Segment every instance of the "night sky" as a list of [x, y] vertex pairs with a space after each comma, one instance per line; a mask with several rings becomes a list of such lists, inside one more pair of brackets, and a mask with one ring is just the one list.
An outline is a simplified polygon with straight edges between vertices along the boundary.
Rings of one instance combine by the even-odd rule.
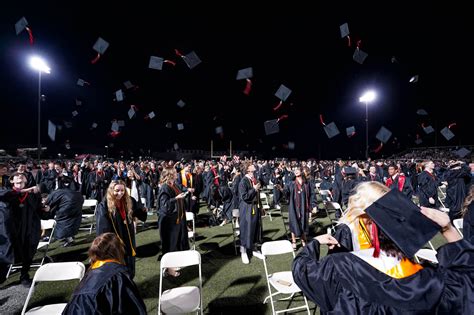
[[[369, 145], [372, 150], [380, 144], [375, 135], [382, 124], [394, 133], [380, 153], [386, 156], [415, 145], [416, 134], [422, 137], [422, 146], [472, 144], [471, 119], [466, 114], [472, 106], [470, 70], [472, 27], [467, 7], [437, 6], [428, 2], [416, 5], [398, 3], [370, 5], [352, 1], [333, 6], [291, 4], [287, 1], [264, 10], [256, 8], [256, 2], [208, 6], [188, 5], [184, 2], [171, 6], [157, 0], [158, 5], [135, 5], [136, 1], [102, 8], [93, 3], [75, 1], [72, 8], [46, 1], [30, 3], [9, 1], [0, 13], [1, 111], [0, 148], [12, 149], [19, 145], [35, 147], [37, 136], [37, 96], [38, 74], [28, 67], [28, 56], [34, 53], [44, 57], [52, 69], [51, 74], [42, 75], [42, 94], [47, 95], [42, 105], [42, 143], [55, 151], [70, 154], [96, 151], [114, 142], [111, 154], [139, 150], [161, 151], [172, 148], [175, 141], [182, 149], [208, 149], [212, 138], [217, 149], [224, 149], [230, 139], [235, 149], [250, 149], [265, 155], [307, 158], [363, 157], [365, 141], [365, 106], [357, 100], [366, 88], [377, 90], [378, 98], [369, 108]], [[253, 87], [249, 96], [244, 95], [245, 81], [236, 81], [237, 69], [254, 67]], [[280, 124], [279, 134], [265, 136], [263, 122], [284, 114], [290, 116]], [[173, 52], [175, 48], [185, 53], [195, 51], [203, 62], [192, 70]], [[26, 30], [16, 37], [14, 25], [23, 15], [27, 18], [36, 42], [31, 47]], [[96, 65], [90, 62], [96, 55], [92, 48], [99, 35], [111, 44]], [[274, 95], [281, 83], [293, 90], [292, 94], [278, 111], [271, 110], [279, 103]], [[71, 120], [74, 127], [57, 131], [55, 143], [47, 137], [47, 120], [59, 125]], [[176, 61], [175, 67], [165, 63], [162, 71], [148, 69], [151, 54]], [[335, 122], [341, 133], [333, 139], [328, 139], [319, 120], [321, 113], [326, 123]], [[351, 59], [357, 40], [361, 40], [360, 48], [369, 55], [362, 66]], [[112, 139], [109, 135], [112, 118], [126, 121], [119, 137]], [[347, 39], [340, 38], [339, 25], [349, 23], [352, 45], [348, 48]], [[454, 121], [452, 130], [457, 136], [447, 142], [438, 131]], [[125, 90], [125, 101], [114, 102], [114, 92], [119, 89]], [[421, 123], [433, 126], [437, 131], [427, 137], [422, 130]], [[136, 117], [129, 121], [127, 114], [131, 104], [139, 107]], [[123, 82], [129, 80], [139, 87], [135, 91], [125, 89]], [[344, 128], [356, 126], [356, 135], [348, 139]], [[84, 87], [76, 85], [78, 77], [92, 84]], [[219, 125], [224, 127], [223, 139], [214, 132]], [[424, 108], [430, 116], [418, 116], [416, 110]], [[143, 118], [153, 110], [157, 116], [150, 121]], [[289, 150], [283, 146], [290, 141], [295, 143], [295, 150]], [[175, 105], [180, 98], [187, 103], [183, 109]], [[184, 122], [185, 131], [178, 131], [175, 124]], [[410, 83], [409, 78], [419, 74], [419, 82]], [[75, 106], [76, 97], [82, 101], [82, 106]], [[173, 129], [165, 128], [167, 122], [173, 122]], [[98, 123], [98, 128], [91, 130], [92, 122]], [[73, 110], [80, 112], [78, 116], [72, 117]], [[67, 139], [72, 147], [65, 149]], [[390, 62], [394, 55], [398, 62]]]

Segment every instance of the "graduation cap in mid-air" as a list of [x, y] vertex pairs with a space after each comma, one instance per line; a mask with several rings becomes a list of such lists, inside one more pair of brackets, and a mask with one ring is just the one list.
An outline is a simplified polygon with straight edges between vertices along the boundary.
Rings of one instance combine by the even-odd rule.
[[376, 138], [380, 141], [385, 144], [389, 140], [392, 135], [392, 132], [383, 126], [379, 129], [379, 130], [376, 135]]
[[326, 134], [329, 139], [330, 139], [336, 136], [340, 133], [338, 128], [335, 123], [336, 122], [331, 122], [323, 127]]

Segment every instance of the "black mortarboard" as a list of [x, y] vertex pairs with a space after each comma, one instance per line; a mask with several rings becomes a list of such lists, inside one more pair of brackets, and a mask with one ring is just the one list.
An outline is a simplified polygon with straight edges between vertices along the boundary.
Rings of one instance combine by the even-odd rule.
[[340, 133], [335, 123], [333, 122], [332, 122], [324, 126], [324, 130], [326, 133], [328, 137], [328, 138], [332, 138], [336, 136]]
[[444, 128], [440, 131], [444, 138], [449, 141], [450, 140], [455, 136], [453, 132], [447, 127]]
[[122, 89], [118, 90], [114, 93], [115, 95], [116, 101], [123, 101], [124, 97], [123, 91], [121, 90]]
[[167, 127], [165, 128], [172, 128], [172, 123], [171, 122], [167, 122], [165, 126]]
[[245, 68], [240, 70], [239, 69], [236, 77], [236, 81], [237, 80], [249, 79], [253, 77], [253, 68], [251, 67], [247, 67], [249, 68]]
[[356, 168], [352, 167], [344, 167], [343, 170], [344, 174], [347, 175], [355, 175], [357, 172]]
[[56, 125], [49, 120], [48, 121], [48, 135], [52, 141], [55, 141], [56, 129]]
[[360, 64], [363, 64], [365, 60], [368, 56], [368, 54], [360, 49], [358, 48], [356, 48], [353, 55], [353, 60]]
[[109, 47], [109, 43], [103, 39], [104, 38], [99, 37], [93, 46], [93, 48], [96, 52], [100, 54], [104, 54], [108, 47]]
[[28, 25], [28, 23], [25, 17], [23, 17], [15, 23], [15, 27], [16, 35], [20, 34]]
[[181, 98], [177, 103], [177, 105], [178, 107], [183, 108], [186, 104]]
[[416, 76], [412, 76], [409, 81], [410, 83], [414, 83], [418, 82], [419, 76], [420, 75], [414, 75]]
[[434, 128], [430, 125], [426, 127], [423, 127], [423, 129], [426, 134], [430, 134], [430, 133], [434, 132]]
[[349, 35], [350, 34], [349, 31], [348, 23], [343, 23], [345, 24], [340, 25], [340, 30], [341, 38], [343, 38]]
[[454, 152], [458, 157], [463, 158], [464, 158], [472, 152], [467, 149], [463, 147], [455, 151]]
[[384, 233], [387, 237], [391, 239], [405, 255], [409, 258], [413, 257], [415, 253], [437, 234], [440, 229], [440, 227], [421, 213], [419, 208], [408, 198], [404, 194], [394, 188], [377, 200], [365, 210], [366, 213]]
[[351, 136], [355, 133], [355, 126], [350, 126], [352, 127], [347, 127], [346, 130], [346, 135], [350, 137]]
[[279, 132], [279, 120], [277, 119], [272, 119], [274, 120], [269, 120], [264, 122], [265, 134], [268, 135], [274, 134]]
[[183, 58], [185, 62], [190, 69], [192, 69], [201, 63], [201, 60], [195, 52], [196, 51], [191, 51], [191, 52], [185, 55], [184, 56]]
[[158, 70], [162, 70], [164, 59], [160, 57], [155, 56], [151, 56], [149, 60], [149, 68]]
[[392, 134], [392, 132], [383, 126], [382, 126], [377, 133], [376, 136], [377, 139], [382, 142], [385, 143], [389, 140]]
[[423, 109], [418, 109], [416, 113], [419, 115], [424, 116], [428, 115], [427, 111]]
[[279, 98], [282, 102], [286, 101], [289, 96], [292, 92], [293, 91], [284, 85], [282, 83], [275, 94], [275, 96]]
[[415, 144], [419, 145], [420, 144], [423, 142], [421, 138], [419, 138], [415, 140]]

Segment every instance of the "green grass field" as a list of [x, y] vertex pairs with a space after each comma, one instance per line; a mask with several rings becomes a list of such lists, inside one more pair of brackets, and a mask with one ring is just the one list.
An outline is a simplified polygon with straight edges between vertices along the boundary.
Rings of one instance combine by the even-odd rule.
[[[268, 292], [263, 263], [260, 259], [253, 258], [249, 265], [242, 264], [240, 257], [235, 255], [233, 241], [231, 224], [209, 228], [205, 224], [209, 215], [206, 208], [202, 208], [196, 224], [196, 249], [202, 254], [203, 292], [204, 314], [233, 314], [249, 312], [249, 314], [271, 314], [271, 305], [262, 303]], [[145, 302], [149, 314], [157, 314], [159, 279], [159, 270], [160, 242], [156, 216], [150, 216], [146, 226], [138, 228], [137, 239], [137, 256], [135, 281]], [[61, 282], [39, 284], [28, 307], [45, 304], [67, 302], [78, 281], [71, 281], [65, 284]], [[87, 266], [87, 250], [95, 234], [90, 235], [86, 232], [81, 232], [76, 239], [76, 245], [64, 249], [59, 242], [52, 243], [48, 252], [55, 262], [68, 261], [81, 261]], [[263, 218], [264, 241], [286, 239], [284, 224], [281, 216], [277, 213], [271, 222], [268, 217]], [[164, 284], [164, 289], [179, 285], [192, 285], [197, 284], [197, 268], [189, 267], [182, 270], [180, 277], [172, 279], [166, 278]], [[270, 268], [269, 272], [285, 270], [290, 270], [292, 258], [291, 253], [285, 257], [281, 256], [267, 258]], [[310, 228], [312, 236], [324, 233], [331, 222], [320, 211]], [[19, 280], [19, 273], [14, 273], [3, 286], [3, 288], [17, 284]], [[0, 314], [8, 314], [13, 311], [2, 310], [2, 304], [8, 302], [9, 296], [3, 296], [0, 288]], [[290, 307], [302, 305], [302, 297], [295, 297]], [[277, 309], [288, 308], [288, 301], [276, 302]], [[309, 302], [311, 314], [319, 314], [319, 311], [312, 302]], [[434, 240], [435, 248], [443, 243], [439, 234]], [[322, 246], [322, 254], [326, 256], [326, 247]]]

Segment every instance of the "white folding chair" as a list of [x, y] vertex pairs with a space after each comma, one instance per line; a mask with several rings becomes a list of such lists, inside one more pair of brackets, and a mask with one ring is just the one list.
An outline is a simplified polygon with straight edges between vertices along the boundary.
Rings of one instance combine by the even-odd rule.
[[269, 199], [266, 193], [262, 192], [260, 192], [260, 198], [262, 206], [262, 209], [266, 212], [266, 216], [269, 216], [271, 222], [272, 220], [272, 215], [271, 217], [272, 212], [280, 212], [280, 216], [281, 214], [281, 210], [277, 209], [269, 210], [271, 209], [269, 201]]
[[[295, 284], [291, 271], [282, 271], [269, 274], [266, 261], [267, 256], [286, 254], [291, 253], [295, 258], [295, 254], [291, 243], [287, 240], [280, 240], [276, 241], [264, 242], [261, 248], [262, 253], [265, 257], [264, 261], [265, 276], [266, 276], [269, 294], [264, 301], [264, 305], [270, 298], [272, 309], [272, 313], [275, 314], [290, 312], [302, 309], [306, 309], [308, 314], [310, 314], [308, 302], [305, 296], [303, 295], [305, 303], [304, 305], [287, 309], [275, 311], [274, 296], [280, 294], [289, 294], [290, 296], [281, 300], [292, 299], [296, 293], [301, 293], [301, 289]], [[272, 293], [272, 287], [276, 291]]]
[[232, 212], [232, 227], [233, 241], [235, 253], [237, 255], [239, 251], [238, 250], [240, 247], [240, 231], [238, 223], [240, 215], [240, 213], [239, 209], [233, 209]]
[[83, 203], [82, 210], [84, 211], [85, 209], [90, 210], [91, 208], [93, 209], [93, 213], [92, 214], [88, 213], [82, 213], [82, 223], [86, 223], [86, 225], [91, 225], [88, 227], [81, 227], [80, 230], [88, 230], [90, 235], [91, 234], [95, 224], [96, 206], [97, 208], [98, 201], [95, 199], [85, 199]]
[[[53, 218], [48, 220], [41, 220], [41, 229], [47, 231], [47, 230], [51, 230], [50, 235], [48, 239], [48, 241], [41, 241], [38, 243], [37, 250], [42, 250], [43, 254], [40, 262], [38, 263], [34, 263], [30, 265], [30, 268], [38, 268], [42, 266], [46, 257], [48, 257], [47, 254], [48, 249], [51, 242], [53, 238], [54, 231], [56, 226], [56, 222]], [[22, 264], [20, 263], [16, 263], [18, 264], [11, 264], [7, 273], [6, 278], [8, 278], [10, 274], [14, 271], [22, 268]]]
[[85, 267], [83, 263], [79, 262], [63, 262], [61, 263], [51, 263], [43, 265], [36, 271], [24, 305], [21, 314], [42, 315], [61, 314], [66, 306], [66, 303], [54, 304], [40, 306], [30, 309], [27, 313], [26, 311], [29, 301], [34, 292], [36, 282], [57, 281], [63, 281], [76, 279], [80, 280], [83, 278], [85, 271]]
[[188, 239], [191, 240], [192, 240], [192, 249], [195, 250], [195, 220], [194, 213], [192, 212], [186, 212], [186, 221], [192, 223], [192, 231], [188, 231]]
[[425, 260], [435, 264], [438, 264], [438, 261], [436, 256], [438, 251], [431, 249], [422, 248], [415, 253], [415, 260], [419, 263], [421, 258], [421, 260]]
[[[158, 314], [164, 313], [177, 314], [195, 312], [202, 315], [203, 313], [202, 300], [202, 286], [201, 263], [201, 255], [196, 250], [190, 250], [186, 251], [179, 251], [166, 253], [161, 259], [160, 268], [159, 300], [158, 303]], [[163, 275], [166, 268], [181, 268], [194, 265], [198, 265], [199, 271], [199, 287], [193, 286], [186, 286], [173, 288], [162, 292], [163, 280]]]
[[460, 235], [462, 238], [463, 236], [463, 234], [461, 230], [463, 229], [463, 219], [461, 218], [459, 219], [457, 219], [453, 220], [453, 224], [456, 229]]

